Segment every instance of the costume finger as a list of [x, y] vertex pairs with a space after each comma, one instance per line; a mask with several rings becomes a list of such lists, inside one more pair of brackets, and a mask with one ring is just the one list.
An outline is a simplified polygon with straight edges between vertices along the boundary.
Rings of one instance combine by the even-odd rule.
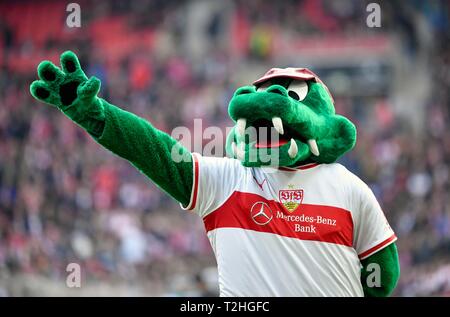
[[49, 83], [57, 81], [57, 79], [62, 78], [64, 75], [62, 71], [50, 61], [44, 61], [39, 64], [38, 69], [38, 75], [40, 79], [44, 81]]

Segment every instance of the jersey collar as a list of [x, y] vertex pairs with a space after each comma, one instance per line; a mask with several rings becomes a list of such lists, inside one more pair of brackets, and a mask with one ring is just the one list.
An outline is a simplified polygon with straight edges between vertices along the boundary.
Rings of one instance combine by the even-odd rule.
[[308, 163], [306, 164], [294, 167], [278, 167], [279, 170], [286, 171], [295, 171], [293, 172], [300, 170], [304, 170], [316, 167], [317, 166], [321, 164], [319, 163]]

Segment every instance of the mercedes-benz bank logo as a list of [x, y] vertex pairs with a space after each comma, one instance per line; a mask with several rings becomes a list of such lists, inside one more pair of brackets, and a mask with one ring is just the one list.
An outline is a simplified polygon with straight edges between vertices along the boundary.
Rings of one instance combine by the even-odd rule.
[[273, 218], [273, 214], [271, 209], [267, 203], [263, 202], [257, 202], [253, 204], [253, 205], [250, 212], [251, 217], [254, 222], [259, 225], [265, 225], [269, 223]]

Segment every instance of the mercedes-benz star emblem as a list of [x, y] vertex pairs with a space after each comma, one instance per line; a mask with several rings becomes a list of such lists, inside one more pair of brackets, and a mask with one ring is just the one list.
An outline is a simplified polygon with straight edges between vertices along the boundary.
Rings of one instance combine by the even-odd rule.
[[269, 223], [273, 218], [273, 214], [271, 209], [267, 203], [263, 202], [257, 202], [253, 204], [253, 205], [250, 212], [252, 220], [257, 224], [260, 225], [265, 225]]

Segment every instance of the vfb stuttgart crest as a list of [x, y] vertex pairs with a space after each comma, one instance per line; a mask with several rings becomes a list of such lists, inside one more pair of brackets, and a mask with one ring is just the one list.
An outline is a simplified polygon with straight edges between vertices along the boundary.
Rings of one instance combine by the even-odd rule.
[[302, 202], [303, 198], [303, 190], [301, 189], [290, 189], [288, 190], [280, 190], [279, 193], [279, 199], [287, 211], [291, 213], [295, 211]]

